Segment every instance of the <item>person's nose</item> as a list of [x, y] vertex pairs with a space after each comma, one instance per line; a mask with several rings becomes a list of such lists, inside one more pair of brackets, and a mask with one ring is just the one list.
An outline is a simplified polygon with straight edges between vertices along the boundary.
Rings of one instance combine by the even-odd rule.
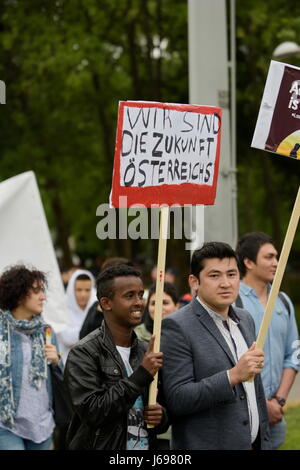
[[223, 276], [221, 279], [221, 283], [219, 284], [223, 287], [227, 287], [230, 286], [230, 280], [227, 276]]
[[143, 305], [143, 298], [141, 298], [138, 294], [135, 298], [135, 306], [138, 306], [139, 308], [143, 307], [144, 303]]

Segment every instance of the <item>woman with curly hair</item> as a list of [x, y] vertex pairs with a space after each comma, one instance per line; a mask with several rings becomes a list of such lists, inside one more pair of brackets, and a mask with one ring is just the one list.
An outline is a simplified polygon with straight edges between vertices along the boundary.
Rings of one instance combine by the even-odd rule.
[[46, 325], [41, 315], [45, 298], [45, 289], [47, 285], [47, 280], [44, 273], [35, 269], [29, 269], [23, 265], [17, 265], [9, 268], [0, 277], [0, 441], [0, 450], [47, 450], [51, 447], [53, 429], [55, 425], [53, 417], [52, 402], [51, 380], [48, 371], [50, 364], [58, 364], [60, 360], [56, 345], [55, 334], [51, 333], [51, 344], [45, 344], [45, 331]]

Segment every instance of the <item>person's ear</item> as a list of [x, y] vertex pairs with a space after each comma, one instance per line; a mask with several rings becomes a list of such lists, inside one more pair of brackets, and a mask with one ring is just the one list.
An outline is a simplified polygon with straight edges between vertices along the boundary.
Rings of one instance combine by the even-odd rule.
[[197, 292], [199, 285], [199, 279], [195, 276], [191, 274], [188, 279], [189, 285], [191, 289], [195, 292]]
[[112, 309], [111, 303], [111, 299], [107, 297], [101, 297], [99, 301], [100, 309], [101, 307], [102, 311], [111, 311]]
[[244, 264], [247, 270], [251, 270], [255, 267], [256, 263], [248, 258], [244, 258], [243, 261]]

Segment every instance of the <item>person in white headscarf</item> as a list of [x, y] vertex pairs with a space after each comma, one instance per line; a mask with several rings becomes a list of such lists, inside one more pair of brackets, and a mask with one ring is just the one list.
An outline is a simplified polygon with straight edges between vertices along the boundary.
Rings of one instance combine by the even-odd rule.
[[66, 297], [69, 316], [69, 326], [65, 329], [57, 334], [59, 344], [63, 362], [64, 364], [66, 362], [67, 356], [71, 348], [79, 339], [79, 333], [87, 313], [92, 304], [97, 300], [95, 288], [95, 279], [93, 275], [90, 271], [79, 269], [77, 269], [72, 275], [69, 281], [66, 291]]

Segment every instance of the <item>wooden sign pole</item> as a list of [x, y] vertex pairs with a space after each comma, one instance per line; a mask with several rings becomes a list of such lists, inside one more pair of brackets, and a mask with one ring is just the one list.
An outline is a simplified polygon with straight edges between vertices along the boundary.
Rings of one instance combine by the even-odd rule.
[[[154, 318], [153, 333], [155, 335], [154, 348], [154, 352], [159, 352], [160, 348], [161, 325], [162, 317], [162, 311], [164, 287], [166, 252], [168, 228], [169, 211], [169, 207], [161, 207], [160, 228], [160, 233], [158, 249], [157, 276], [156, 283], [155, 306]], [[150, 386], [149, 393], [149, 405], [155, 404], [157, 395], [157, 386], [158, 374], [156, 374]]]
[[266, 308], [260, 328], [256, 343], [256, 347], [262, 349], [264, 345], [265, 339], [267, 332], [271, 319], [272, 314], [279, 291], [283, 276], [293, 240], [295, 235], [300, 214], [300, 185], [295, 203], [282, 249], [275, 275], [270, 292]]

